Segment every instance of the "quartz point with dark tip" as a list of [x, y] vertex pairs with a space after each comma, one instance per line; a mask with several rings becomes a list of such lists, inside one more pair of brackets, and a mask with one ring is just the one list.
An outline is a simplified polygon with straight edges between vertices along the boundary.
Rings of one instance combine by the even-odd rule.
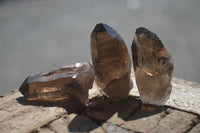
[[171, 92], [172, 87], [171, 85], [171, 81], [173, 74], [174, 67], [172, 58], [166, 49], [157, 35], [149, 30], [143, 27], [141, 27], [137, 29], [136, 30], [133, 41], [132, 46], [132, 53], [134, 69], [135, 73], [136, 83], [139, 91], [140, 97], [143, 103], [148, 104], [162, 105], [163, 104], [168, 100]]
[[93, 68], [90, 64], [86, 63], [77, 63], [73, 66], [65, 66], [59, 69], [54, 70], [49, 72], [43, 73], [38, 74], [27, 77], [19, 89], [19, 90], [24, 96], [27, 100], [32, 100], [51, 101], [57, 101], [61, 100], [72, 99], [81, 103], [84, 104], [87, 102], [88, 96], [88, 90], [93, 87], [92, 86], [94, 81], [95, 73]]
[[128, 96], [129, 92], [133, 85], [132, 84], [132, 80], [130, 79], [131, 67], [131, 62], [129, 54], [125, 43], [119, 34], [112, 28], [106, 24], [101, 23], [96, 25], [91, 35], [91, 50], [92, 60], [95, 72], [96, 78], [96, 82], [109, 97], [110, 99], [114, 101], [126, 98]]

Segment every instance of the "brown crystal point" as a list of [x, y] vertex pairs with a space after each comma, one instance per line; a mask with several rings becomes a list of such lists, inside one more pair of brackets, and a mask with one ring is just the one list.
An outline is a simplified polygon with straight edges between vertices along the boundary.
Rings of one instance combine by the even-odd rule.
[[129, 92], [132, 87], [132, 82], [130, 78], [131, 67], [131, 63], [129, 54], [125, 43], [118, 33], [112, 28], [110, 26], [101, 23], [96, 25], [91, 35], [91, 48], [92, 60], [95, 71], [96, 79], [97, 84], [101, 87], [106, 94], [113, 100], [117, 100], [125, 98], [128, 96]]
[[136, 82], [140, 95], [140, 97], [143, 103], [160, 105], [165, 103], [168, 99], [170, 95], [172, 86], [171, 85], [171, 81], [174, 67], [172, 58], [166, 49], [157, 35], [149, 30], [143, 27], [141, 27], [136, 30], [134, 38], [132, 45], [132, 50], [133, 62], [135, 74]]
[[76, 65], [72, 66], [65, 66], [59, 69], [54, 70], [46, 73], [42, 73], [30, 76], [25, 80], [19, 89], [19, 90], [24, 96], [27, 100], [35, 100], [54, 101], [69, 99], [72, 99], [84, 104], [87, 102], [88, 96], [88, 90], [93, 87], [92, 86], [94, 81], [95, 73], [93, 68], [90, 64], [86, 63], [76, 63]]

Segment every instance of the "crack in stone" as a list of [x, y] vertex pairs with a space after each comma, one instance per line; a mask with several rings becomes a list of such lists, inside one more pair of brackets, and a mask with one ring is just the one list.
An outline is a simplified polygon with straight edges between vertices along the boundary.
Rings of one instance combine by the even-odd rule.
[[161, 119], [165, 118], [165, 117], [171, 113], [169, 110], [165, 110], [161, 115]]
[[200, 123], [200, 115], [199, 117], [198, 115], [197, 120], [192, 120], [192, 124], [191, 122], [190, 127], [183, 133], [187, 133], [193, 129], [196, 125]]
[[[54, 119], [39, 127], [40, 130], [41, 129], [48, 128], [48, 129], [53, 131], [53, 132], [57, 133], [57, 131], [55, 131], [52, 127], [51, 129], [50, 124], [56, 120], [60, 119], [60, 118], [66, 114], [68, 113], [65, 113], [55, 116], [58, 117]], [[38, 128], [33, 130], [29, 133], [38, 133], [38, 131], [39, 133]]]
[[[106, 131], [102, 126], [103, 123], [96, 121], [88, 117], [86, 116], [88, 115], [84, 115], [85, 113], [84, 112], [81, 114], [79, 114], [87, 118], [93, 123], [97, 125], [103, 129], [101, 130], [105, 131], [103, 132], [106, 133]], [[91, 110], [92, 110], [92, 109], [91, 108]]]
[[161, 117], [158, 121], [156, 125], [156, 127], [159, 126], [160, 123], [163, 118], [164, 118], [171, 113], [169, 110], [165, 110], [160, 116]]
[[[121, 124], [119, 125], [118, 124], [112, 123], [111, 122], [106, 123], [109, 124], [109, 126], [111, 125], [114, 125], [117, 128], [116, 130], [117, 130], [118, 133], [120, 128], [128, 131], [127, 131], [134, 132], [134, 133], [141, 133], [133, 130], [127, 129], [127, 128], [121, 127]], [[106, 129], [105, 129], [102, 127], [106, 133], [107, 132], [107, 133], [112, 133], [112, 131], [110, 132], [109, 129], [107, 129], [107, 131], [105, 131]], [[109, 127], [108, 128], [109, 128]]]
[[[184, 133], [187, 133], [193, 129], [196, 125], [200, 123], [200, 115], [193, 112], [187, 111], [180, 109], [168, 106], [164, 106], [168, 108], [168, 109], [177, 110], [183, 112], [184, 112], [197, 116], [197, 119], [192, 120], [192, 121], [189, 127]], [[68, 113], [63, 113], [63, 114], [56, 116], [58, 117], [54, 119], [43, 125], [39, 127], [39, 130], [38, 128], [30, 132], [33, 133], [38, 133], [40, 128], [41, 129], [46, 128], [56, 133], [58, 132], [54, 130], [54, 129], [50, 127], [50, 124], [56, 120], [60, 119], [62, 116], [64, 119], [68, 119], [68, 117], [63, 115], [65, 115]], [[122, 127], [123, 123], [128, 120], [128, 118], [135, 114], [135, 113], [141, 109], [142, 105], [142, 103], [138, 103], [139, 106], [135, 109], [125, 118], [124, 117], [124, 122], [122, 122], [122, 123], [118, 125], [119, 124], [114, 124], [117, 126], [126, 130], [140, 133], [140, 132], [132, 130]], [[85, 115], [84, 114], [85, 110], [81, 113], [80, 113], [76, 115], [81, 115], [87, 118], [93, 123], [99, 126], [105, 133], [107, 132], [105, 128], [103, 128], [103, 124], [105, 123], [100, 123], [95, 120], [91, 119]], [[161, 119], [160, 118], [157, 124], [158, 126], [160, 122], [160, 121], [168, 115], [172, 113], [171, 112], [170, 110], [166, 110], [160, 115]], [[78, 130], [79, 128], [81, 132], [81, 129], [76, 125], [75, 125]], [[95, 109], [91, 108], [90, 109], [95, 111]], [[108, 124], [111, 122], [106, 123]], [[110, 104], [112, 104], [111, 102]]]
[[[139, 105], [136, 110], [134, 110], [123, 120], [125, 121], [120, 124], [121, 127], [125, 122], [126, 120], [127, 122], [128, 118], [135, 114], [135, 113], [141, 109], [142, 105], [142, 103], [139, 103]], [[135, 131], [134, 130], [134, 132], [135, 132]]]
[[200, 114], [189, 111], [177, 108], [170, 106], [165, 105], [165, 107], [172, 108], [170, 109], [177, 110], [183, 112], [189, 113], [190, 114], [195, 115], [200, 118]]

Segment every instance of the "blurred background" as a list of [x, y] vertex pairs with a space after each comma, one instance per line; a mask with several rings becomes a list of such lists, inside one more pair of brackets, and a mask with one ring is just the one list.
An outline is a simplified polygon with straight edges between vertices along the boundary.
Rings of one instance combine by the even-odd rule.
[[40, 0], [0, 0], [0, 94], [7, 93], [13, 89], [18, 88], [28, 75], [34, 74], [51, 70], [58, 67], [65, 65], [73, 64], [77, 62], [90, 61], [91, 59], [90, 48], [90, 34], [96, 24], [102, 22], [108, 24], [116, 30], [122, 37], [126, 43], [130, 53], [130, 49], [134, 34], [136, 28], [142, 26], [146, 27], [156, 33], [160, 38], [165, 46], [173, 57], [175, 65], [175, 69], [174, 76], [183, 79], [200, 82], [200, 43], [200, 0], [112, 0]]

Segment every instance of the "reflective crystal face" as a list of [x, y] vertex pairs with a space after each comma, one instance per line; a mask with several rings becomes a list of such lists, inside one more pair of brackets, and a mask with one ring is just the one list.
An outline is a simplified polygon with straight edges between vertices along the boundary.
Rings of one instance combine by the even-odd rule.
[[170, 55], [166, 49], [157, 35], [146, 28], [141, 27], [136, 30], [134, 38], [132, 45], [132, 50], [133, 62], [136, 80], [137, 86], [139, 90], [140, 96], [141, 99], [143, 103], [154, 104], [161, 105], [159, 104], [164, 104], [169, 97], [171, 90], [172, 86], [171, 85], [171, 80], [173, 73], [174, 66], [173, 63], [172, 59]]
[[92, 87], [95, 75], [94, 71], [91, 65], [87, 63], [78, 63], [74, 66], [66, 66], [56, 70], [44, 73], [42, 73], [30, 76], [25, 80], [19, 89], [20, 92], [24, 95], [27, 100], [38, 100], [55, 101], [67, 99], [73, 99], [80, 102], [81, 103], [86, 103], [88, 96], [88, 90]]
[[131, 67], [131, 63], [129, 54], [125, 43], [118, 33], [112, 28], [110, 26], [101, 23], [96, 25], [91, 35], [91, 48], [92, 60], [95, 71], [96, 77], [96, 81], [97, 83], [109, 97], [113, 100], [118, 100], [127, 97], [131, 88], [132, 88], [132, 82], [130, 78]]

